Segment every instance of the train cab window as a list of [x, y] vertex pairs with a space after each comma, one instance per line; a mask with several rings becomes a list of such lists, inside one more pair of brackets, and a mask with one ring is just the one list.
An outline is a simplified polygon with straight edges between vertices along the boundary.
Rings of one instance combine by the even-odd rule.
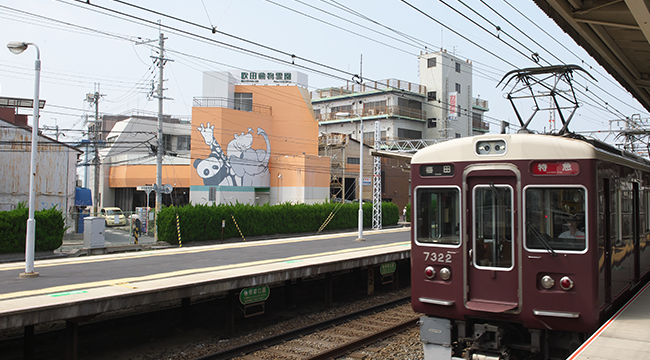
[[530, 187], [525, 190], [526, 213], [525, 220], [525, 245], [528, 250], [541, 250], [550, 252], [559, 251], [584, 251], [586, 247], [586, 192], [584, 188], [572, 187], [566, 187], [542, 188]]
[[478, 267], [484, 267], [505, 269], [513, 267], [513, 234], [512, 189], [508, 186], [491, 185], [489, 186], [478, 186], [474, 188], [474, 255], [473, 262]]
[[459, 191], [457, 188], [419, 188], [416, 192], [416, 238], [419, 243], [431, 243], [452, 245], [456, 245], [460, 243], [460, 214]]

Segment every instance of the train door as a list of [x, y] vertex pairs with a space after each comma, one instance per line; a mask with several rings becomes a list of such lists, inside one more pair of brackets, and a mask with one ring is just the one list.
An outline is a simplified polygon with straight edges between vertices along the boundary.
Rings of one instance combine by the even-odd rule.
[[640, 280], [640, 226], [639, 228], [640, 220], [640, 214], [639, 183], [635, 182], [633, 184], [633, 226], [634, 266], [633, 279], [634, 285], [638, 284]]
[[518, 248], [517, 227], [518, 181], [517, 176], [511, 171], [477, 171], [469, 173], [466, 180], [467, 186], [467, 228], [469, 232], [468, 251], [470, 260], [467, 264], [467, 282], [466, 307], [471, 310], [491, 312], [503, 312], [516, 308], [519, 303], [518, 291], [519, 285], [519, 277], [516, 252]]
[[605, 304], [607, 305], [611, 304], [611, 259], [612, 245], [611, 241], [612, 233], [612, 211], [611, 201], [612, 201], [610, 185], [610, 179], [604, 177], [603, 182], [604, 192], [603, 190], [604, 200], [604, 216], [605, 222], [604, 231], [605, 229], [603, 256], [604, 283], [605, 297]]

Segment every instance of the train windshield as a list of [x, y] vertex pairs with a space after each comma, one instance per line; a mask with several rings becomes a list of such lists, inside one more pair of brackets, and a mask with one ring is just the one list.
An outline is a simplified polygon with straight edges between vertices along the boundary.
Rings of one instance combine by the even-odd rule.
[[581, 188], [568, 188], [555, 187], [553, 188], [527, 188], [525, 193], [526, 209], [525, 227], [526, 231], [526, 247], [530, 249], [552, 251], [583, 251], [586, 247], [586, 232], [585, 215], [586, 203], [585, 190]]
[[512, 257], [513, 253], [512, 248], [513, 229], [512, 224], [512, 192], [510, 186], [496, 186], [490, 183], [490, 186], [477, 186], [474, 190], [475, 203], [474, 214], [475, 248], [474, 260], [477, 267], [509, 268], [513, 265]]
[[460, 243], [459, 227], [460, 221], [460, 213], [459, 190], [455, 188], [419, 188], [416, 193], [417, 208], [416, 209], [416, 221], [417, 241], [427, 243], [451, 244], [456, 245]]

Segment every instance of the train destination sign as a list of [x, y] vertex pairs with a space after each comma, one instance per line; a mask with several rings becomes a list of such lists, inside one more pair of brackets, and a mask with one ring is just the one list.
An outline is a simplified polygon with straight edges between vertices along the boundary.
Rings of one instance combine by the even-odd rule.
[[578, 162], [572, 161], [534, 161], [531, 166], [531, 170], [532, 174], [537, 175], [575, 175], [579, 174], [580, 170]]
[[380, 267], [380, 274], [383, 275], [391, 274], [395, 272], [396, 268], [396, 264], [393, 260], [393, 262], [382, 263]]
[[265, 301], [268, 299], [270, 292], [270, 288], [266, 285], [262, 285], [264, 286], [259, 286], [247, 288], [243, 289], [240, 293], [239, 297], [241, 304], [245, 305]]

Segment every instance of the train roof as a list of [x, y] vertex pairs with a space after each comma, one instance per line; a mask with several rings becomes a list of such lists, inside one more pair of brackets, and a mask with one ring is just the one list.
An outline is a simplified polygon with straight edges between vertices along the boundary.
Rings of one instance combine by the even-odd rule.
[[[455, 139], [435, 144], [421, 150], [414, 154], [411, 160], [411, 164], [417, 164], [443, 162], [459, 162], [463, 161], [476, 162], [493, 162], [501, 159], [509, 161], [514, 160], [543, 159], [554, 160], [598, 159], [620, 163], [625, 163], [629, 166], [650, 170], [650, 161], [632, 153], [621, 150], [598, 140], [585, 138], [579, 135], [563, 136], [547, 134], [487, 134], [483, 135]], [[498, 144], [500, 140], [505, 142], [506, 151], [498, 154], [479, 154], [477, 150], [478, 146], [483, 143]]]

